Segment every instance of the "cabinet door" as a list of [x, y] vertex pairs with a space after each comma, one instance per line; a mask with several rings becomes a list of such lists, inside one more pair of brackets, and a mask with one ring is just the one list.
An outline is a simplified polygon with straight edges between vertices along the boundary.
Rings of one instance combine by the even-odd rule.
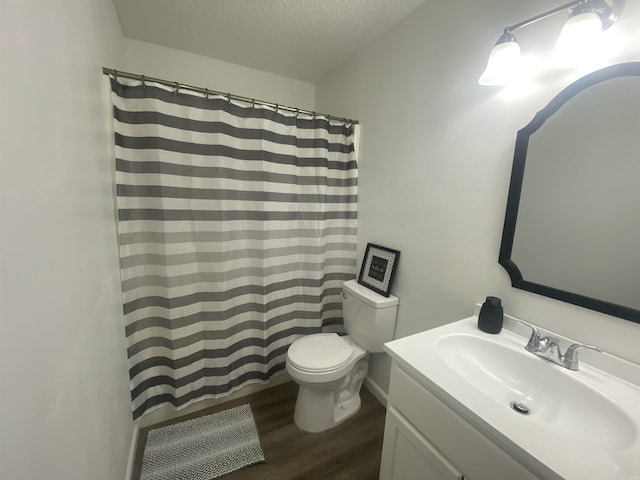
[[463, 476], [401, 415], [392, 405], [388, 410], [386, 419], [382, 457], [380, 480], [462, 480]]

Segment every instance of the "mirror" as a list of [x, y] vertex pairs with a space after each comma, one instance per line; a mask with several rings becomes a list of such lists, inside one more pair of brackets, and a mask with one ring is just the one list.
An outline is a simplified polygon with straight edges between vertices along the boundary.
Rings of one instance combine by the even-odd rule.
[[640, 62], [631, 62], [608, 67], [589, 74], [564, 89], [523, 128], [517, 135], [499, 262], [508, 272], [514, 287], [640, 323]]

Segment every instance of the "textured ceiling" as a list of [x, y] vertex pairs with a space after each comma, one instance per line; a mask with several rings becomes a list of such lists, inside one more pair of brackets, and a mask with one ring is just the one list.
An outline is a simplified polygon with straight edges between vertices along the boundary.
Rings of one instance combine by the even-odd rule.
[[361, 48], [405, 17], [426, 0], [113, 0], [125, 37], [131, 38], [203, 55], [305, 81], [315, 83], [346, 60]]

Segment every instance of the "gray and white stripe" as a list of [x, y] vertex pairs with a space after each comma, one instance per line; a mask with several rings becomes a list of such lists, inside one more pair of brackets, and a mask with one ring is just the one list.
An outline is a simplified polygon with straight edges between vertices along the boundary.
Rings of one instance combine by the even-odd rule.
[[287, 114], [264, 107], [245, 106], [220, 97], [205, 98], [185, 92], [176, 93], [160, 85], [112, 80], [114, 115], [119, 246], [134, 418], [159, 404], [170, 403], [178, 408], [202, 397], [223, 395], [249, 382], [264, 382], [284, 368], [287, 347], [301, 334], [342, 330], [341, 284], [355, 276], [355, 241], [357, 217], [357, 172], [353, 125], [308, 116]]

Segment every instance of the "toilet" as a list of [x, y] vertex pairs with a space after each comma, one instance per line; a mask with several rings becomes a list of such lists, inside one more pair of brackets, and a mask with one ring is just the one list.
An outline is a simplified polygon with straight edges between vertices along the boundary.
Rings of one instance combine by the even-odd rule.
[[360, 397], [359, 392], [368, 370], [368, 358], [370, 352], [382, 352], [384, 343], [393, 339], [398, 301], [396, 296], [385, 297], [359, 284], [354, 280], [349, 280], [342, 285], [344, 327], [348, 335], [342, 337], [335, 333], [321, 333], [309, 335], [296, 340], [288, 349], [286, 364], [286, 370], [299, 387], [293, 420], [299, 428], [308, 432], [319, 432], [330, 429], [355, 414], [360, 409]]

